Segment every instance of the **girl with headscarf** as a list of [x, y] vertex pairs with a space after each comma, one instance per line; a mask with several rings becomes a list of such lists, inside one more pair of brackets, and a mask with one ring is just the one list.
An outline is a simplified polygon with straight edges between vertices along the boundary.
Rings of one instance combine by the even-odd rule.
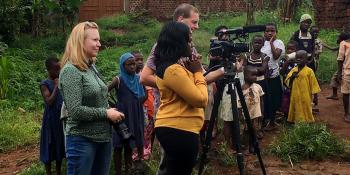
[[128, 128], [130, 133], [133, 135], [132, 139], [124, 140], [117, 134], [114, 131], [113, 136], [114, 155], [116, 174], [121, 174], [121, 170], [122, 164], [121, 165], [123, 147], [124, 149], [125, 171], [126, 175], [131, 168], [132, 160], [132, 150], [136, 147], [138, 151], [139, 160], [141, 160], [143, 152], [144, 124], [144, 120], [143, 103], [146, 98], [144, 87], [139, 83], [140, 76], [136, 73], [136, 62], [134, 57], [130, 52], [123, 54], [120, 58], [119, 67], [120, 65], [120, 75], [115, 77], [112, 82], [108, 87], [108, 91], [115, 89], [118, 102], [116, 108], [121, 111], [125, 114], [125, 119], [124, 121]]

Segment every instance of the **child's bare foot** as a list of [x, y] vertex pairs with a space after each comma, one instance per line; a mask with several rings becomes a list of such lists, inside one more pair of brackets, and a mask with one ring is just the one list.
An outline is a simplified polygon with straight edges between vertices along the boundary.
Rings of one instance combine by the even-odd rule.
[[325, 97], [328, 99], [334, 100], [338, 100], [338, 97], [334, 95], [330, 95], [330, 96]]
[[350, 114], [348, 114], [344, 116], [344, 118], [345, 122], [346, 122], [350, 123]]

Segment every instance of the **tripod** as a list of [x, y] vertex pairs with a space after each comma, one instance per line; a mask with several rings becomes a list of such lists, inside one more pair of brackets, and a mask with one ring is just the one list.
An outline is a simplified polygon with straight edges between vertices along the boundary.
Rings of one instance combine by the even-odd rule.
[[[241, 175], [245, 175], [244, 166], [244, 156], [241, 149], [240, 128], [238, 114], [237, 104], [237, 100], [236, 91], [240, 99], [245, 99], [244, 97], [239, 79], [236, 76], [235, 68], [233, 66], [232, 62], [226, 61], [223, 62], [225, 72], [224, 77], [224, 81], [218, 84], [217, 92], [214, 96], [214, 102], [212, 111], [204, 143], [202, 147], [202, 153], [200, 157], [200, 161], [198, 175], [202, 175], [204, 167], [207, 162], [207, 154], [210, 148], [211, 141], [212, 137], [212, 133], [215, 121], [218, 114], [218, 110], [223, 93], [225, 85], [228, 84], [228, 89], [227, 93], [231, 96], [231, 108], [233, 119], [233, 123], [231, 127], [232, 139], [235, 143], [237, 164]], [[266, 175], [266, 171], [262, 159], [258, 141], [254, 131], [248, 110], [245, 100], [241, 100], [241, 105], [243, 110], [245, 121], [247, 125], [250, 138], [252, 140], [254, 151], [258, 158], [263, 175]]]

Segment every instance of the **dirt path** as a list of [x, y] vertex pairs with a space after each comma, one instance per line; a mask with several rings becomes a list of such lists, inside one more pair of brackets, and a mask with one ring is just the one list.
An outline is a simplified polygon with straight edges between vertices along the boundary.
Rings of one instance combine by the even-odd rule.
[[10, 175], [17, 174], [29, 166], [34, 162], [37, 162], [38, 160], [39, 151], [37, 146], [27, 146], [29, 147], [18, 148], [17, 150], [5, 153], [0, 153], [0, 174], [3, 175]]
[[338, 96], [340, 97], [339, 100], [329, 100], [325, 98], [331, 93], [331, 88], [327, 86], [328, 87], [323, 86], [325, 87], [322, 87], [322, 91], [319, 96], [319, 106], [320, 112], [318, 117], [317, 117], [319, 121], [326, 123], [333, 133], [334, 133], [348, 140], [350, 140], [350, 123], [346, 123], [343, 118], [344, 111], [342, 101], [341, 95], [339, 92]]

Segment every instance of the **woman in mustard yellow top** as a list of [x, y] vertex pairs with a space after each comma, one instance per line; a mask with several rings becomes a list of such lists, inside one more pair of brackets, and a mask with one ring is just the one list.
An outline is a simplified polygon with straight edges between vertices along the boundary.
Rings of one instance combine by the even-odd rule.
[[[202, 71], [201, 64], [197, 58], [191, 55], [191, 50], [189, 44], [191, 41], [190, 31], [187, 25], [177, 22], [170, 22], [164, 26], [159, 36], [155, 50], [156, 78], [156, 83], [160, 93], [160, 105], [155, 124], [155, 133], [164, 151], [164, 159], [166, 168], [166, 172], [161, 172], [168, 175], [190, 175], [197, 159], [198, 151], [199, 132], [204, 122], [204, 112], [203, 108], [207, 106], [208, 96], [206, 83]], [[189, 56], [191, 61], [183, 61]]]

